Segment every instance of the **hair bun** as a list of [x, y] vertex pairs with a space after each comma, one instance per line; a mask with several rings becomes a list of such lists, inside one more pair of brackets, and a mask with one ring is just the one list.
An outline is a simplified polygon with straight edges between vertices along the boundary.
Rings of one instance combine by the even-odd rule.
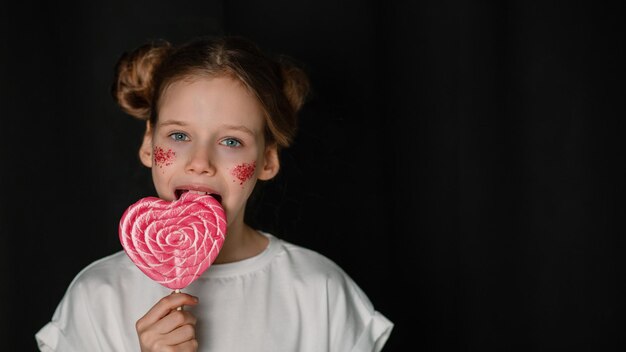
[[289, 102], [294, 112], [298, 112], [304, 103], [311, 87], [306, 73], [300, 68], [283, 58], [280, 62], [283, 82], [283, 91]]
[[171, 44], [166, 41], [158, 41], [152, 43], [146, 44], [139, 47], [132, 52], [123, 54], [116, 64], [115, 71], [115, 79], [111, 91], [112, 95], [124, 112], [139, 119], [146, 120], [150, 118], [154, 88], [154, 84], [153, 80], [154, 72], [171, 50]]

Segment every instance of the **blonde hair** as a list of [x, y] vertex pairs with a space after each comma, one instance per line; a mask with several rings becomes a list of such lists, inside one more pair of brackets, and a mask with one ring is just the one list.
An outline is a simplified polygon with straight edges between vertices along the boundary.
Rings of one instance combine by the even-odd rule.
[[176, 47], [165, 41], [157, 41], [145, 44], [122, 56], [117, 63], [115, 71], [116, 76], [112, 89], [112, 94], [123, 111], [134, 117], [149, 121], [153, 126], [158, 118], [159, 100], [170, 85], [178, 80], [192, 78], [196, 76], [206, 77], [229, 76], [240, 81], [257, 99], [265, 114], [265, 137], [268, 144], [275, 143], [279, 148], [288, 146], [293, 142], [297, 129], [297, 114], [304, 102], [310, 87], [308, 78], [305, 72], [284, 57], [275, 59], [263, 53], [255, 44], [241, 37], [226, 36], [217, 38], [202, 37]]

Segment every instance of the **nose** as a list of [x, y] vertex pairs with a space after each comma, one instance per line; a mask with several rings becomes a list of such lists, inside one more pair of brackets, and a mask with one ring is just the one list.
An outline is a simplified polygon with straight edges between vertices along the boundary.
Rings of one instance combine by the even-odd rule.
[[211, 175], [215, 174], [215, 168], [211, 160], [212, 156], [211, 155], [210, 149], [205, 146], [196, 146], [192, 151], [188, 160], [185, 171], [188, 173], [192, 173], [202, 175]]

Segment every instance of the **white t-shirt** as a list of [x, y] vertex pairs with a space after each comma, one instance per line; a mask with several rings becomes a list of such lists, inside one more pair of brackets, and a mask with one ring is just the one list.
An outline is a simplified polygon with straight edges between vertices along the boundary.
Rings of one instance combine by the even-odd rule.
[[[317, 351], [380, 351], [390, 335], [393, 324], [373, 308], [371, 302], [353, 280], [333, 262], [318, 253], [289, 243], [265, 233], [269, 240], [269, 246], [257, 256], [234, 263], [213, 265], [198, 279], [182, 291], [199, 297], [199, 304], [194, 307], [185, 307], [197, 317], [196, 332], [200, 351], [234, 352], [239, 351], [297, 352]], [[70, 285], [49, 323], [35, 335], [41, 351], [139, 351], [139, 344], [134, 324], [161, 298], [172, 291], [148, 279], [130, 260], [124, 252], [120, 251], [93, 263], [80, 272]]]

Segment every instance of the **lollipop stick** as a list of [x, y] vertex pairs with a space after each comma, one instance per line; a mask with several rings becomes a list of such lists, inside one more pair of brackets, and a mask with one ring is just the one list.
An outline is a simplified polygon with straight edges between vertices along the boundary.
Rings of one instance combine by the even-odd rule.
[[[182, 306], [178, 307], [175, 309], [179, 311], [183, 310], [183, 307]], [[179, 293], [181, 292], [180, 289], [175, 289], [174, 293]]]

